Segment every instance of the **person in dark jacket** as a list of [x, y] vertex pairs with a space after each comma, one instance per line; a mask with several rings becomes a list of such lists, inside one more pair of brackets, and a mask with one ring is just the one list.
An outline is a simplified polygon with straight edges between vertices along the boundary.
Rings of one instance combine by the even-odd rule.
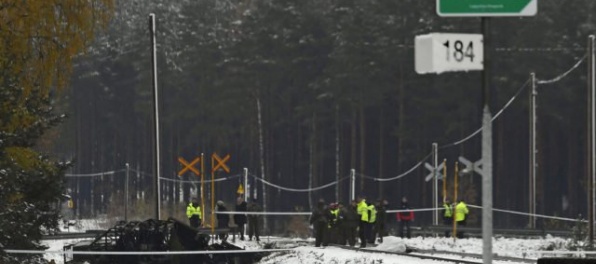
[[[238, 226], [237, 231], [239, 234], [240, 240], [244, 240], [244, 235], [245, 225], [247, 221], [247, 218], [245, 214], [235, 214], [234, 217], [234, 223]], [[238, 197], [235, 209], [236, 212], [246, 212], [247, 210], [247, 204], [242, 197]]]
[[257, 199], [252, 197], [252, 201], [248, 204], [247, 209], [248, 213], [249, 211], [248, 218], [248, 236], [250, 241], [252, 241], [253, 236], [255, 237], [257, 242], [261, 241], [260, 240], [259, 235], [260, 228], [260, 225], [262, 221], [262, 216], [258, 214], [250, 214], [250, 212], [260, 212], [262, 211], [262, 207], [257, 203]]
[[339, 222], [339, 228], [340, 232], [339, 237], [340, 237], [339, 244], [342, 245], [346, 245], [346, 241], [351, 247], [355, 247], [357, 230], [360, 220], [356, 210], [357, 204], [355, 200], [345, 207], [340, 203]]
[[[224, 228], [229, 228], [229, 215], [220, 213], [221, 212], [226, 212], [228, 211], [223, 201], [222, 202], [221, 200], [217, 202], [216, 214], [217, 220], [218, 225], [216, 226], [221, 229]], [[227, 234], [226, 232], [222, 232], [219, 234], [219, 238], [224, 242], [227, 238]]]
[[328, 229], [327, 224], [328, 226], [328, 217], [326, 212], [325, 203], [323, 200], [319, 200], [316, 208], [312, 211], [311, 216], [309, 222], [313, 226], [315, 239], [315, 246], [319, 248], [323, 242], [324, 244], [325, 233]]
[[414, 219], [414, 212], [408, 209], [411, 209], [409, 205], [406, 197], [403, 197], [399, 212], [397, 214], [397, 220], [399, 223], [399, 236], [404, 239], [404, 230], [405, 228], [407, 238], [411, 238], [411, 229], [410, 224]]
[[374, 232], [378, 237], [379, 244], [383, 242], [383, 236], [385, 235], [386, 221], [386, 212], [387, 204], [388, 204], [386, 200], [378, 200], [376, 206], [377, 210], [377, 214], [374, 228]]

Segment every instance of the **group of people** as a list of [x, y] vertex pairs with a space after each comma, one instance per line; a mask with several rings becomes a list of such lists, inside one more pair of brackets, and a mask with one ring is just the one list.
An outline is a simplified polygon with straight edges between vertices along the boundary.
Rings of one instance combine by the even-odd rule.
[[[451, 203], [449, 198], [447, 196], [443, 202], [444, 213], [443, 214], [443, 221], [446, 226], [451, 227], [455, 224], [458, 229], [456, 232], [456, 238], [463, 238], [464, 234], [463, 230], [459, 229], [461, 227], [465, 227], [467, 222], [467, 216], [469, 212], [466, 204], [463, 199], [460, 199], [458, 203]], [[445, 232], [445, 236], [449, 237], [451, 233], [448, 228]]]
[[[259, 234], [262, 216], [258, 214], [251, 214], [251, 212], [261, 212], [262, 208], [254, 197], [250, 203], [246, 202], [241, 196], [236, 199], [235, 212], [248, 212], [245, 214], [234, 214], [233, 219], [236, 226], [233, 230], [237, 233], [241, 240], [244, 240], [245, 225], [248, 224], [248, 239], [252, 240], [254, 236], [256, 241], [260, 241]], [[224, 230], [218, 230], [218, 237], [222, 240], [226, 240], [228, 236], [227, 232], [225, 230], [230, 227], [230, 215], [224, 212], [229, 211], [222, 200], [216, 202], [216, 211], [217, 227]], [[193, 197], [186, 209], [186, 216], [188, 217], [190, 226], [194, 228], [203, 227], [203, 220], [201, 208], [197, 198]]]
[[335, 244], [355, 246], [357, 237], [359, 238], [361, 247], [366, 247], [366, 243], [375, 243], [376, 237], [381, 244], [386, 233], [386, 210], [388, 203], [386, 200], [378, 200], [373, 204], [367, 204], [366, 200], [364, 196], [360, 196], [357, 200], [353, 200], [347, 205], [340, 203], [331, 203], [326, 205], [324, 200], [319, 200], [317, 205], [311, 214], [309, 222], [314, 227], [315, 247], [326, 246], [331, 243]]
[[[313, 227], [316, 247], [325, 246], [331, 243], [334, 244], [356, 246], [356, 234], [360, 242], [360, 247], [366, 247], [368, 243], [383, 242], [383, 236], [386, 235], [386, 219], [388, 202], [385, 200], [377, 200], [376, 203], [367, 203], [366, 197], [360, 196], [345, 207], [342, 203], [331, 203], [327, 205], [323, 199], [319, 200], [317, 205], [311, 214], [310, 223]], [[462, 227], [466, 225], [467, 216], [469, 212], [467, 206], [462, 199], [458, 203], [450, 204], [449, 199], [445, 199], [443, 219], [445, 224], [452, 225], [454, 220], [458, 227]], [[402, 238], [411, 238], [411, 224], [414, 220], [414, 212], [411, 208], [406, 197], [403, 197], [398, 211], [396, 215], [396, 219], [398, 223], [398, 235]], [[456, 233], [459, 238], [463, 237], [463, 233], [461, 229]], [[449, 230], [444, 234], [449, 237]]]

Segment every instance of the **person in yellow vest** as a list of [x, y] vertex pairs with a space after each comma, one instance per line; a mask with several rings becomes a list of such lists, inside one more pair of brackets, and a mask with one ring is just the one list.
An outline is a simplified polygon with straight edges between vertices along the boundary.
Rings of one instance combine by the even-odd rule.
[[452, 228], [453, 222], [453, 205], [448, 197], [446, 197], [443, 202], [443, 210], [444, 208], [443, 217], [443, 222], [444, 224], [447, 228], [445, 232], [445, 237], [449, 237], [450, 235], [450, 229]]
[[327, 215], [328, 221], [328, 229], [326, 233], [325, 232], [326, 236], [323, 246], [327, 246], [330, 243], [338, 244], [339, 242], [338, 236], [339, 232], [338, 230], [339, 212], [339, 204], [337, 203], [330, 203], [328, 207]]
[[202, 214], [200, 205], [197, 199], [198, 198], [193, 197], [191, 202], [188, 205], [186, 210], [186, 214], [189, 220], [190, 226], [198, 229], [201, 224]]
[[361, 195], [358, 198], [357, 212], [359, 216], [360, 220], [359, 224], [359, 228], [358, 232], [360, 241], [360, 247], [362, 248], [366, 247], [366, 243], [368, 238], [367, 234], [369, 233], [365, 230], [367, 230], [369, 225], [368, 224], [369, 221], [368, 208], [365, 197]]
[[466, 204], [465, 203], [462, 198], [459, 202], [455, 207], [455, 222], [456, 220], [458, 230], [457, 231], [457, 237], [459, 238], [463, 238], [464, 234], [464, 232], [459, 228], [464, 227], [465, 227], [467, 218], [469, 211]]

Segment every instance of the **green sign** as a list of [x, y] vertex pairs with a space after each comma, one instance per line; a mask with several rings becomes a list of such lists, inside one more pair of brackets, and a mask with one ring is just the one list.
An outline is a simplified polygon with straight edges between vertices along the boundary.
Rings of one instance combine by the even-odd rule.
[[451, 16], [455, 17], [468, 16], [533, 16], [537, 13], [537, 0], [437, 0], [437, 14], [440, 16]]

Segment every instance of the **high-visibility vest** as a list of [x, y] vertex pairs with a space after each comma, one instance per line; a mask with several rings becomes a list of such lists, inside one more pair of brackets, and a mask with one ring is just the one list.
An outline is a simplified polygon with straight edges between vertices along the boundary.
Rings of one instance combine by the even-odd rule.
[[371, 204], [371, 205], [367, 207], [368, 211], [370, 215], [369, 216], [369, 223], [375, 223], [376, 219], [376, 216], [377, 212], [375, 206]]
[[199, 218], [202, 219], [202, 215], [201, 208], [200, 206], [195, 207], [191, 204], [193, 203], [189, 203], [189, 204], [187, 207], [186, 214], [188, 218], [190, 218], [194, 215], [198, 215]]
[[455, 208], [455, 220], [458, 222], [465, 220], [466, 216], [469, 212], [467, 207], [465, 203], [463, 201], [459, 203], [458, 203]]
[[444, 203], [443, 205], [445, 209], [444, 215], [445, 216], [443, 217], [450, 218], [453, 216], [453, 210], [452, 205], [448, 203]]
[[368, 222], [369, 218], [368, 213], [368, 207], [364, 199], [362, 199], [362, 201], [358, 203], [357, 208], [357, 212], [359, 216], [360, 214], [360, 220], [366, 222]]

